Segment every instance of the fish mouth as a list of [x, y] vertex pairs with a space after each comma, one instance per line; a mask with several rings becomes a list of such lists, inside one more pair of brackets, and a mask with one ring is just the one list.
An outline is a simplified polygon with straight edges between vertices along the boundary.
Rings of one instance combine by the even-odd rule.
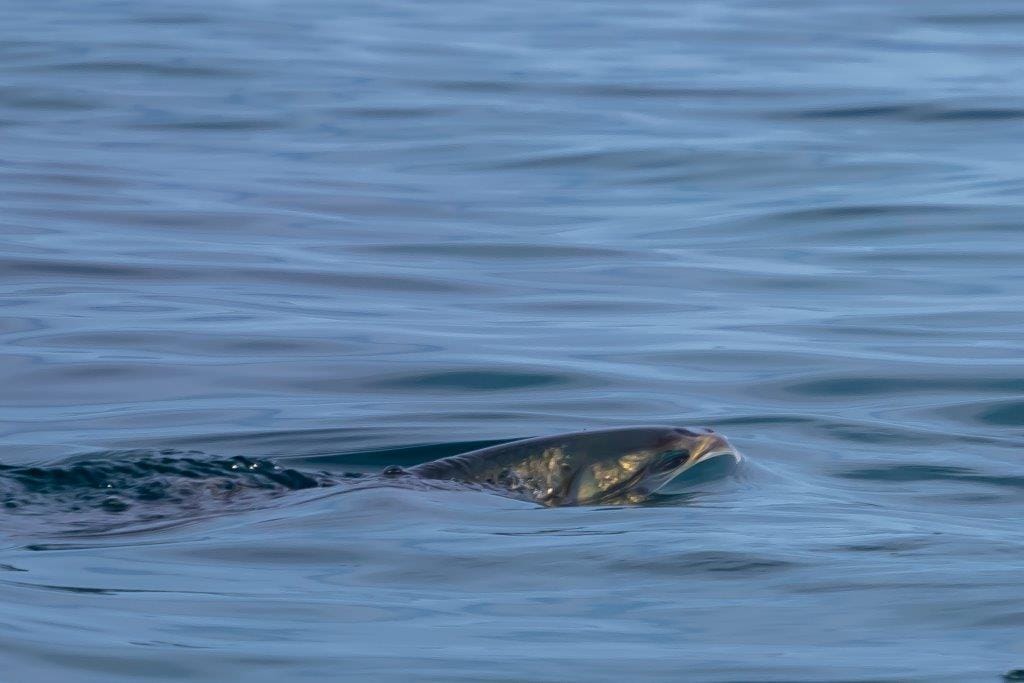
[[725, 455], [732, 456], [738, 463], [742, 458], [741, 454], [723, 437], [717, 434], [708, 434], [701, 439], [697, 444], [694, 450], [694, 455], [687, 461], [686, 465], [680, 472], [704, 461]]
[[717, 460], [724, 463], [731, 460], [726, 469], [731, 470], [743, 457], [723, 436], [710, 432], [697, 437], [691, 433], [685, 438], [668, 444], [668, 448], [680, 451], [689, 451], [690, 457], [683, 463], [671, 470], [663, 472], [652, 471], [652, 466], [641, 467], [630, 475], [594, 496], [580, 497], [578, 481], [572, 486], [575, 491], [574, 497], [570, 496], [573, 504], [582, 505], [600, 504], [628, 499], [629, 502], [636, 502], [661, 492], [688, 470], [710, 460]]
[[671, 491], [673, 484], [687, 486], [687, 482], [679, 482], [681, 475], [703, 463], [714, 460], [726, 466], [720, 471], [714, 466], [711, 478], [717, 478], [732, 471], [742, 461], [743, 457], [725, 438], [717, 434], [712, 433], [704, 436], [692, 446], [692, 455], [684, 464], [662, 477], [651, 489], [652, 493], [667, 493]]

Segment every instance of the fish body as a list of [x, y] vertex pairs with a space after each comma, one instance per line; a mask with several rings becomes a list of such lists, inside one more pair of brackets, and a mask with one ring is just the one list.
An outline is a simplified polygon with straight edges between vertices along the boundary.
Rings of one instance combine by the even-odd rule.
[[655, 426], [585, 431], [514, 441], [424, 463], [407, 468], [391, 467], [378, 474], [312, 472], [282, 467], [270, 461], [244, 458], [212, 459], [197, 453], [102, 457], [46, 466], [0, 465], [0, 526], [24, 530], [30, 518], [46, 529], [80, 532], [163, 524], [175, 519], [190, 519], [284, 503], [286, 494], [303, 489], [330, 488], [339, 492], [387, 486], [410, 488], [482, 489], [548, 506], [636, 504], [651, 498], [692, 466], [714, 457], [721, 462], [739, 462], [740, 456], [724, 438], [710, 430]]
[[496, 488], [509, 494], [550, 506], [638, 503], [646, 499], [695, 464], [713, 457], [728, 456], [736, 463], [741, 457], [725, 438], [708, 429], [665, 426], [648, 426], [586, 431], [515, 441], [425, 463], [403, 470], [391, 471], [432, 480], [445, 480]]

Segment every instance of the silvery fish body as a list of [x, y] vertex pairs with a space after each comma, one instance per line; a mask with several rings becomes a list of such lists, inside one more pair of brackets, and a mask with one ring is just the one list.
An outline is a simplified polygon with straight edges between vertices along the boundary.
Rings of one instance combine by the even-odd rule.
[[728, 456], [738, 463], [740, 456], [727, 440], [709, 429], [662, 426], [650, 426], [584, 431], [516, 441], [424, 463], [402, 471], [424, 479], [446, 480], [504, 489], [510, 494], [550, 506], [636, 503], [644, 500], [698, 462], [717, 456]]

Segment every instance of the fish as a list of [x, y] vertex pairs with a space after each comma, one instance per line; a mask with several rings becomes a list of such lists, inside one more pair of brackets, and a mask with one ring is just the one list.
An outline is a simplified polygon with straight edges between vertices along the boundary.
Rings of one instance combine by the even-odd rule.
[[382, 474], [386, 477], [415, 477], [428, 480], [444, 480], [485, 487], [550, 507], [565, 506], [638, 504], [665, 490], [691, 467], [714, 458], [723, 458], [735, 466], [743, 458], [726, 438], [709, 429], [666, 426], [644, 426], [583, 431], [514, 441], [424, 463], [409, 468], [389, 467]]
[[22, 528], [33, 519], [39, 527], [76, 533], [130, 528], [212, 516], [288, 503], [292, 493], [309, 489], [330, 489], [322, 495], [379, 487], [446, 490], [482, 490], [551, 507], [639, 504], [666, 493], [694, 466], [713, 459], [735, 468], [743, 456], [724, 437], [707, 428], [650, 426], [590, 430], [512, 441], [403, 468], [394, 465], [376, 473], [316, 472], [284, 467], [272, 461], [238, 456], [218, 460], [197, 452], [177, 453], [171, 451], [79, 459], [47, 466], [0, 465], [0, 527]]

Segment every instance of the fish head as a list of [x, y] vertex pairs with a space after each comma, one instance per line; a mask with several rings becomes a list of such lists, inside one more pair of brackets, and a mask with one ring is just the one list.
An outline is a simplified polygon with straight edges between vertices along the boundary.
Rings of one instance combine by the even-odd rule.
[[666, 427], [634, 430], [628, 434], [633, 438], [632, 449], [614, 449], [604, 457], [591, 460], [578, 469], [568, 493], [562, 504], [586, 505], [642, 502], [652, 494], [663, 491], [684, 472], [705, 461], [727, 455], [733, 464], [740, 461], [740, 454], [724, 437], [707, 428]]
[[701, 463], [718, 458], [723, 458], [733, 465], [740, 461], [741, 456], [726, 438], [707, 428], [673, 428], [661, 443], [651, 450], [648, 456], [648, 461], [634, 488], [649, 495], [664, 490], [683, 473]]

